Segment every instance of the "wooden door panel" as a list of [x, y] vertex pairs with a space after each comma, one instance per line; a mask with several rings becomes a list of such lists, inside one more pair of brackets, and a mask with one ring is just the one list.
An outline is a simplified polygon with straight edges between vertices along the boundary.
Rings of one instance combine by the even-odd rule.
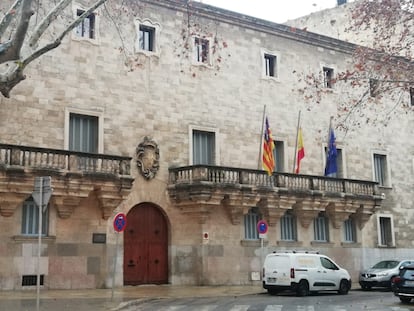
[[167, 223], [164, 216], [158, 208], [151, 204], [141, 204], [131, 209], [127, 216], [127, 226], [124, 235], [124, 285], [135, 285], [151, 283], [152, 284], [160, 284], [168, 282], [168, 236]]

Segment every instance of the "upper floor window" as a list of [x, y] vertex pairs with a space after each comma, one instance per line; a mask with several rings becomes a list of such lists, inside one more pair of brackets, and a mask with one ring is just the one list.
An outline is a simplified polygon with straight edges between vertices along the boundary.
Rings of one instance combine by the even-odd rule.
[[[76, 32], [77, 36], [91, 39], [95, 39], [95, 26], [96, 28], [95, 14], [93, 13], [86, 17], [77, 25]], [[86, 12], [85, 11], [78, 8], [76, 13], [78, 18], [79, 17]]]
[[247, 213], [244, 217], [245, 239], [250, 240], [258, 240], [259, 238], [259, 234], [257, 229], [257, 225], [258, 221], [262, 218], [257, 208], [251, 208], [248, 213]]
[[344, 221], [344, 226], [343, 224], [344, 232], [344, 241], [348, 243], [354, 243], [357, 241], [356, 238], [356, 229], [355, 222], [352, 218], [348, 218], [348, 219]]
[[276, 64], [277, 64], [276, 60], [277, 60], [275, 55], [266, 54], [264, 55], [265, 67], [265, 75], [271, 77], [275, 77], [277, 72], [277, 69]]
[[383, 215], [377, 215], [378, 240], [379, 247], [380, 246], [395, 246], [394, 228], [392, 215], [387, 215], [381, 214]]
[[266, 49], [262, 49], [261, 51], [262, 63], [262, 77], [264, 78], [268, 78], [277, 79], [279, 75], [279, 65], [280, 57], [278, 52], [265, 50]]
[[[37, 236], [39, 233], [39, 209], [34, 201], [32, 197], [31, 197], [25, 201], [24, 201], [22, 209], [22, 221], [21, 234], [29, 236]], [[41, 231], [43, 236], [48, 235], [48, 225], [49, 227], [48, 211], [48, 207], [42, 214], [42, 229]]]
[[287, 211], [280, 219], [281, 239], [281, 240], [286, 241], [296, 241], [297, 239], [296, 218], [290, 211]]
[[318, 242], [328, 242], [329, 240], [329, 226], [328, 219], [325, 214], [326, 213], [321, 212], [314, 220], [314, 240]]
[[[346, 176], [344, 161], [344, 153], [342, 149], [343, 148], [336, 147], [337, 152], [336, 161], [337, 170], [336, 173], [332, 174], [332, 177], [339, 178], [345, 178]], [[324, 155], [324, 161], [326, 165], [326, 161], [327, 147], [324, 148], [325, 152]]]
[[414, 87], [410, 87], [409, 89], [410, 101], [410, 105], [413, 106], [414, 106]]
[[193, 163], [194, 165], [198, 164], [213, 165], [215, 164], [215, 143], [216, 145], [215, 136], [215, 132], [210, 132], [197, 130], [193, 130], [193, 139], [192, 143], [193, 149]]
[[155, 31], [155, 28], [143, 25], [140, 25], [139, 32], [139, 46], [141, 50], [152, 51], [154, 51]]
[[275, 147], [273, 151], [274, 155], [275, 163], [275, 171], [279, 172], [283, 172], [284, 170], [284, 146], [284, 142], [282, 141], [274, 141], [274, 145]]
[[99, 142], [98, 138], [99, 128], [99, 120], [97, 116], [83, 115], [74, 113], [70, 113], [69, 122], [69, 150], [76, 151], [92, 153], [98, 153], [98, 146]]
[[325, 67], [324, 65], [323, 70], [323, 84], [324, 88], [333, 88], [334, 82], [334, 69], [329, 67]]
[[380, 186], [388, 186], [389, 184], [388, 167], [387, 160], [387, 156], [383, 154], [373, 154], [374, 174], [374, 180], [379, 183]]
[[136, 19], [134, 22], [136, 27], [137, 37], [135, 44], [135, 51], [141, 53], [149, 55], [159, 55], [160, 50], [159, 45], [158, 39], [160, 35], [161, 28], [160, 24], [159, 24], [148, 19], [140, 20], [142, 19]]
[[197, 63], [210, 64], [210, 41], [207, 39], [198, 37], [194, 37], [194, 61]]
[[370, 96], [372, 97], [376, 97], [378, 93], [379, 85], [379, 81], [376, 79], [369, 79], [369, 88]]

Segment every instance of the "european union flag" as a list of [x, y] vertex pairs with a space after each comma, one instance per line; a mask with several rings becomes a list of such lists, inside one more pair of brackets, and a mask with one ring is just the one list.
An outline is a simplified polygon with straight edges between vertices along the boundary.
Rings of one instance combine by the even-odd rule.
[[332, 127], [330, 127], [329, 132], [329, 140], [328, 144], [327, 157], [325, 171], [325, 176], [334, 177], [336, 177], [337, 169], [337, 156], [336, 141], [334, 131]]

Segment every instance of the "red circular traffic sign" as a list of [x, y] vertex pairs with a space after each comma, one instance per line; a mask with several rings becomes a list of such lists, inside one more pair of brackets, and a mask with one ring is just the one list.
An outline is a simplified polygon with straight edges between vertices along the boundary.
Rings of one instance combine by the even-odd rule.
[[124, 231], [127, 223], [126, 219], [126, 215], [123, 213], [119, 213], [114, 217], [113, 226], [115, 230], [115, 231], [120, 232]]
[[268, 226], [266, 221], [264, 220], [260, 220], [257, 224], [257, 229], [260, 235], [261, 234], [266, 234], [268, 229]]

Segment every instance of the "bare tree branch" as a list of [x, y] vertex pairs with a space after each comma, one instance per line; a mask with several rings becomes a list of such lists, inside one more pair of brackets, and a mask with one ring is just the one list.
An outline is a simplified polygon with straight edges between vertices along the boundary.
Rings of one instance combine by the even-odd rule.
[[53, 20], [55, 20], [60, 13], [73, 1], [71, 0], [61, 0], [43, 19], [35, 29], [29, 40], [29, 45], [33, 47], [35, 47], [36, 46], [39, 39], [47, 28], [49, 27]]
[[[6, 66], [7, 70], [0, 74], [0, 91], [7, 99], [10, 95], [10, 91], [19, 83], [26, 78], [24, 74], [24, 70], [31, 62], [49, 51], [54, 49], [60, 45], [64, 37], [76, 27], [87, 17], [95, 11], [99, 7], [108, 0], [98, 0], [87, 10], [83, 14], [77, 18], [68, 26], [61, 33], [55, 40], [38, 49], [22, 60], [20, 60], [20, 51], [27, 33], [28, 25], [33, 12], [31, 10], [31, 4], [33, 0], [17, 0], [22, 2], [22, 12], [18, 27], [12, 40], [10, 46], [5, 44], [0, 45], [0, 64], [3, 64], [14, 59], [14, 63], [9, 62]], [[67, 4], [68, 0], [61, 0], [59, 4], [53, 9], [41, 23], [41, 24], [36, 30], [37, 33], [30, 39], [35, 43], [37, 43], [42, 34], [56, 17], [56, 15], [64, 9]], [[5, 51], [2, 56], [1, 49], [2, 47]]]
[[34, 12], [31, 9], [32, 0], [22, 0], [21, 13], [20, 19], [16, 30], [11, 41], [11, 43], [0, 55], [0, 63], [2, 63], [13, 60], [18, 60], [20, 57], [20, 51], [26, 36], [27, 30], [29, 25], [30, 19]]
[[9, 26], [12, 19], [16, 16], [16, 12], [20, 5], [22, 1], [23, 0], [16, 0], [15, 2], [6, 13], [3, 18], [0, 22], [0, 40], [3, 35], [5, 31], [8, 27]]

